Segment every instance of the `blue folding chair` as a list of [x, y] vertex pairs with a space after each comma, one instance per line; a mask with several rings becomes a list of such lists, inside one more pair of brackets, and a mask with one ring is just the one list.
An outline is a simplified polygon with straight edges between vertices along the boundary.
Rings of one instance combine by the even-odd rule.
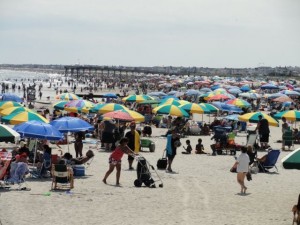
[[273, 149], [269, 151], [264, 162], [259, 162], [258, 160], [258, 165], [260, 172], [269, 172], [269, 169], [272, 169], [274, 166], [276, 170], [278, 173], [278, 167], [277, 169], [276, 164], [280, 154], [280, 150], [273, 150]]

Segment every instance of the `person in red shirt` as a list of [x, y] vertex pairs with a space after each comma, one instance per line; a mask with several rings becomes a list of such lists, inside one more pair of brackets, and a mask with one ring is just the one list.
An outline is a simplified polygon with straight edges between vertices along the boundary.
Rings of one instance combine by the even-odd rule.
[[116, 167], [117, 172], [116, 173], [116, 185], [119, 186], [120, 184], [119, 179], [120, 181], [121, 167], [121, 160], [124, 154], [124, 153], [130, 155], [134, 156], [134, 152], [127, 146], [128, 142], [128, 138], [122, 138], [119, 143], [119, 144], [111, 154], [109, 158], [109, 168], [104, 177], [102, 181], [103, 181], [106, 185], [108, 176], [112, 173], [115, 167]]

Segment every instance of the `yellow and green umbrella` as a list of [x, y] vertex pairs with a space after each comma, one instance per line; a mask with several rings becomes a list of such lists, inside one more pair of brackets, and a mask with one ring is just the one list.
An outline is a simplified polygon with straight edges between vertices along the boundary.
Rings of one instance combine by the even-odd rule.
[[36, 113], [28, 111], [26, 111], [24, 112], [12, 113], [12, 114], [2, 117], [2, 122], [8, 123], [14, 125], [29, 121], [34, 120], [40, 121], [42, 122], [49, 123], [49, 121], [47, 119], [40, 115]]
[[65, 105], [70, 101], [60, 101], [54, 104], [53, 105], [54, 108], [60, 110], [64, 110]]
[[289, 121], [300, 121], [300, 111], [296, 110], [290, 110], [286, 111], [280, 112], [274, 115], [274, 118], [278, 119], [282, 119], [280, 118], [284, 117]]
[[70, 93], [64, 93], [57, 95], [56, 98], [57, 99], [70, 101], [68, 100], [72, 101], [70, 100], [76, 100], [80, 99], [80, 97], [74, 94]]
[[195, 113], [200, 114], [209, 113], [209, 112], [206, 108], [202, 107], [198, 104], [194, 103], [186, 103], [188, 104], [180, 105], [179, 108], [183, 109], [188, 112], [191, 113]]
[[0, 103], [0, 111], [7, 108], [12, 107], [19, 107], [23, 106], [19, 103], [12, 101], [3, 101], [1, 102]]
[[81, 100], [73, 100], [65, 104], [64, 110], [68, 111], [69, 112], [81, 112], [88, 113], [95, 105], [94, 103], [87, 100], [83, 100], [79, 99]]
[[175, 105], [167, 104], [169, 105], [166, 104], [159, 106], [153, 109], [152, 112], [158, 114], [169, 114], [173, 116], [185, 117], [189, 117], [189, 114], [183, 109], [182, 109]]
[[122, 99], [122, 101], [129, 102], [138, 102], [138, 103], [142, 102], [146, 100], [153, 100], [155, 99], [150, 96], [146, 95], [130, 95]]
[[211, 104], [207, 103], [200, 103], [199, 105], [206, 108], [210, 113], [216, 113], [220, 110], [218, 108]]
[[179, 100], [177, 101], [181, 104], [180, 105], [191, 103], [189, 101], [183, 100]]
[[252, 113], [248, 113], [240, 116], [237, 118], [241, 121], [254, 123], [258, 123], [259, 121], [259, 117], [260, 115], [267, 120], [270, 126], [277, 126], [278, 128], [279, 124], [278, 121], [273, 118], [270, 116], [264, 113], [260, 112], [256, 112]]
[[5, 116], [9, 115], [13, 113], [23, 112], [27, 111], [34, 112], [34, 111], [26, 107], [11, 107], [4, 109], [0, 111], [0, 115]]
[[169, 104], [179, 106], [182, 104], [177, 100], [173, 98], [168, 98], [170, 99], [162, 100], [161, 103], [160, 102], [159, 106], [162, 105], [168, 105]]
[[143, 122], [145, 121], [145, 117], [141, 114], [132, 110], [130, 110], [127, 108], [125, 109], [120, 110], [127, 113], [134, 119], [135, 122]]
[[127, 110], [129, 109], [125, 106], [120, 104], [112, 103], [109, 103], [105, 104], [98, 104], [90, 110], [93, 112], [100, 113], [98, 114], [103, 114], [109, 112], [120, 110]]

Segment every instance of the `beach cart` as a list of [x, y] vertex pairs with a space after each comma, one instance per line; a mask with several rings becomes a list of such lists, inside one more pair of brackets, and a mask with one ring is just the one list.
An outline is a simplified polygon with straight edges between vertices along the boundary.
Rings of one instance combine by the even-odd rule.
[[141, 150], [145, 149], [143, 148], [148, 148], [150, 152], [154, 152], [155, 150], [155, 144], [152, 140], [146, 139], [141, 139]]

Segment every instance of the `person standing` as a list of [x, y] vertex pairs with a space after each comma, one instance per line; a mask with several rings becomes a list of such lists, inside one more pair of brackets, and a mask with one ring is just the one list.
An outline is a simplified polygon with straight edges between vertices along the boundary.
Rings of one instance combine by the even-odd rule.
[[116, 129], [115, 123], [111, 120], [104, 120], [103, 124], [102, 137], [102, 142], [104, 143], [106, 152], [107, 151], [110, 151], [111, 149], [112, 144], [115, 142], [114, 133], [115, 127]]
[[109, 168], [104, 177], [102, 181], [106, 184], [107, 183], [107, 179], [114, 169], [116, 166], [117, 171], [116, 176], [116, 185], [119, 186], [120, 184], [121, 165], [121, 160], [124, 154], [124, 153], [129, 155], [129, 154], [133, 155], [133, 151], [128, 147], [128, 140], [126, 137], [121, 139], [119, 144], [116, 148], [111, 154], [109, 158]]
[[246, 175], [249, 171], [249, 164], [250, 160], [248, 155], [247, 152], [247, 148], [244, 146], [242, 146], [241, 149], [241, 153], [237, 159], [236, 163], [237, 167], [237, 182], [240, 184], [241, 188], [241, 194], [246, 194], [247, 187], [245, 185], [245, 179]]
[[[125, 135], [125, 136], [128, 140], [128, 147], [134, 151], [135, 153], [139, 153], [140, 147], [140, 135], [138, 131], [136, 129], [136, 125], [133, 121], [130, 125], [130, 131], [128, 131]], [[135, 158], [130, 155], [128, 155], [129, 170], [133, 170], [134, 168], [132, 166], [134, 159]]]
[[178, 134], [177, 134], [175, 129], [173, 129], [171, 134], [168, 134], [167, 137], [167, 144], [166, 149], [168, 161], [167, 171], [169, 172], [173, 172], [172, 169], [172, 164], [174, 159], [176, 155], [177, 146], [178, 148], [180, 145], [180, 138]]
[[258, 131], [260, 138], [261, 147], [262, 149], [266, 149], [268, 147], [269, 137], [270, 132], [268, 120], [262, 117], [264, 116], [260, 115], [258, 116], [259, 120], [259, 121], [255, 130], [255, 131], [259, 130]]
[[78, 157], [82, 157], [83, 153], [82, 155], [83, 143], [83, 139], [85, 139], [85, 136], [84, 132], [80, 131], [80, 132], [75, 133], [75, 141], [74, 146], [76, 155], [76, 159]]

